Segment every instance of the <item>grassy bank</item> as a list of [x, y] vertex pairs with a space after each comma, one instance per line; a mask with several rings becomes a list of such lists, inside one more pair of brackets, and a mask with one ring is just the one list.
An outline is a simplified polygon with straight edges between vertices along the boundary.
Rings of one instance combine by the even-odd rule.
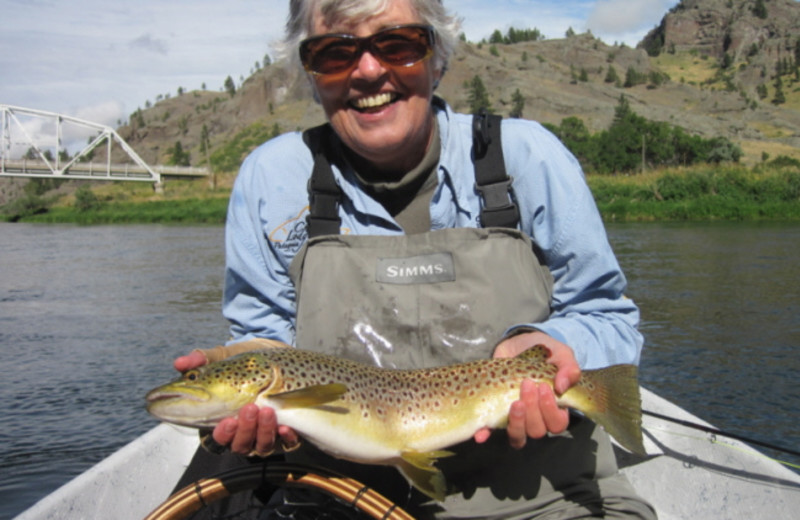
[[608, 221], [691, 221], [714, 220], [800, 220], [800, 167], [769, 167], [763, 166], [750, 169], [740, 166], [714, 166], [706, 165], [685, 169], [670, 169], [650, 173], [622, 176], [589, 176], [588, 181], [604, 219]]
[[159, 201], [119, 202], [106, 203], [95, 209], [89, 210], [79, 210], [71, 206], [60, 206], [52, 208], [46, 212], [20, 219], [21, 221], [43, 223], [74, 223], [86, 225], [95, 224], [150, 223], [181, 224], [224, 224], [228, 199], [216, 197], [205, 199], [192, 198], [186, 199], [175, 199]]
[[[707, 165], [680, 169], [668, 169], [633, 175], [589, 175], [588, 181], [604, 219], [608, 221], [795, 220], [800, 220], [800, 165], [773, 163], [750, 168], [738, 165], [720, 166]], [[211, 189], [206, 180], [171, 182], [163, 195], [154, 194], [150, 186], [133, 183], [85, 184], [80, 188], [67, 193], [42, 195], [40, 204], [25, 204], [28, 214], [4, 210], [6, 220], [29, 222], [96, 224], [113, 223], [223, 223], [233, 174], [219, 177], [218, 187]]]
[[54, 192], [35, 194], [34, 189], [25, 197], [0, 209], [0, 220], [41, 223], [112, 224], [134, 223], [211, 224], [224, 224], [230, 188], [234, 174], [217, 177], [217, 187], [211, 188], [207, 179], [168, 181], [162, 194], [157, 194], [149, 183], [117, 182], [104, 183], [96, 182], [63, 186]]

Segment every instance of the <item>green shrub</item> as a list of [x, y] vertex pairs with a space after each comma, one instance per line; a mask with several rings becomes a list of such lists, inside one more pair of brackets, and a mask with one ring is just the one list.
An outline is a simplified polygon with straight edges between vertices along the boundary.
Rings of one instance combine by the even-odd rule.
[[102, 205], [100, 201], [88, 185], [82, 185], [75, 191], [75, 207], [78, 212], [86, 212], [98, 209]]

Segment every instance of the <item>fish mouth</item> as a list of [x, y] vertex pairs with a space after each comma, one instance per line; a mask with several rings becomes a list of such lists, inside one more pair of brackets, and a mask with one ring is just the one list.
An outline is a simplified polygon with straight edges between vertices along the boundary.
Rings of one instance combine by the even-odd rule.
[[198, 402], [205, 402], [210, 399], [210, 395], [205, 391], [201, 389], [192, 389], [192, 392], [181, 392], [156, 389], [149, 392], [145, 398], [148, 405], [161, 402], [180, 399]]
[[148, 413], [163, 421], [179, 425], [198, 428], [214, 426], [219, 420], [232, 414], [224, 405], [212, 401], [209, 393], [196, 389], [193, 393], [156, 389], [146, 394], [146, 409]]

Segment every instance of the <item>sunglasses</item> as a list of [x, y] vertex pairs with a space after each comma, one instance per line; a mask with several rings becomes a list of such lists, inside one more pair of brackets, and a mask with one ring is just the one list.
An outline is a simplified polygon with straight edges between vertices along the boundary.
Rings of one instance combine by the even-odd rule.
[[380, 31], [370, 36], [361, 38], [348, 34], [329, 34], [313, 37], [302, 41], [299, 48], [301, 61], [305, 69], [311, 73], [321, 75], [339, 74], [349, 70], [356, 65], [363, 53], [367, 51], [385, 65], [396, 67], [408, 67], [432, 56], [435, 39], [432, 26], [412, 24], [392, 27]]

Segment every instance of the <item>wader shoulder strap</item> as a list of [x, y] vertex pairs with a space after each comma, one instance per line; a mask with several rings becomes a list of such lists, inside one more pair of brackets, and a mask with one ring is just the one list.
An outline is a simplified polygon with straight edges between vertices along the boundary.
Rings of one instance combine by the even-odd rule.
[[[520, 218], [519, 210], [514, 201], [512, 186], [513, 179], [507, 175], [503, 155], [501, 139], [501, 116], [490, 115], [484, 109], [473, 117], [473, 159], [475, 166], [476, 188], [479, 192], [483, 203], [480, 216], [481, 227], [504, 227], [516, 229]], [[303, 139], [312, 152], [314, 159], [314, 166], [308, 185], [310, 210], [306, 220], [309, 238], [331, 234], [339, 234], [341, 223], [338, 211], [342, 192], [335, 180], [330, 163], [331, 139], [332, 130], [329, 123], [306, 130], [303, 134]]]
[[481, 227], [504, 227], [516, 229], [520, 219], [519, 209], [515, 203], [512, 187], [513, 179], [507, 175], [504, 160], [501, 138], [501, 116], [488, 114], [484, 109], [473, 116], [473, 159], [475, 167], [476, 188], [480, 194], [483, 203], [480, 216]]
[[314, 166], [308, 183], [309, 201], [309, 213], [306, 219], [308, 236], [312, 238], [323, 235], [336, 235], [340, 233], [341, 220], [339, 216], [339, 206], [342, 195], [341, 190], [335, 180], [329, 159], [331, 129], [328, 123], [306, 130], [303, 134], [303, 138], [307, 146], [311, 149], [314, 160]]

